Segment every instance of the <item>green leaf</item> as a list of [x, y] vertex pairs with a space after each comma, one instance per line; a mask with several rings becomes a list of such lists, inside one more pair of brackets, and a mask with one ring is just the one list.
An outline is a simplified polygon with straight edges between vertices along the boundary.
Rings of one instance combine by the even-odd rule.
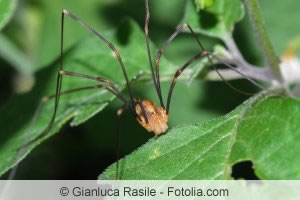
[[232, 1], [220, 0], [215, 2], [212, 7], [205, 10], [200, 10], [198, 14], [197, 10], [193, 4], [191, 0], [188, 0], [187, 3], [185, 15], [182, 21], [184, 23], [189, 23], [193, 28], [195, 32], [203, 34], [208, 36], [220, 38], [224, 38], [224, 37], [232, 34], [234, 27], [235, 23], [236, 23], [242, 19], [245, 13], [243, 3], [239, 0], [230, 0]]
[[[287, 47], [289, 42], [300, 36], [300, 29], [299, 22], [300, 14], [298, 8], [300, 5], [300, 1], [287, 0], [285, 1], [274, 1], [271, 3], [264, 1], [259, 1], [261, 8], [262, 13], [265, 23], [266, 30], [275, 49], [278, 55], [282, 55], [282, 54]], [[300, 51], [298, 51], [298, 56], [300, 55]], [[275, 11], [280, 10], [280, 13]]]
[[[13, 39], [32, 63], [32, 71], [36, 72], [40, 69], [46, 67], [58, 57], [60, 53], [60, 47], [59, 45], [61, 24], [61, 13], [64, 8], [69, 10], [98, 31], [102, 32], [108, 28], [108, 23], [103, 17], [99, 17], [99, 9], [108, 5], [107, 1], [92, 0], [87, 3], [78, 1], [74, 2], [70, 1], [56, 1], [56, 2], [45, 0], [41, 0], [36, 2], [27, 2], [21, 7], [13, 22], [14, 22], [8, 31], [6, 31], [7, 35]], [[65, 28], [64, 48], [67, 49], [76, 43], [80, 39], [87, 35], [88, 31], [83, 28], [68, 17], [66, 17], [64, 30]], [[7, 2], [11, 0], [3, 0]]]
[[[300, 102], [291, 98], [274, 96], [263, 92], [247, 101], [232, 112], [222, 117], [203, 123], [192, 125], [187, 125], [173, 129], [161, 137], [152, 139], [146, 144], [119, 162], [121, 179], [159, 179], [163, 180], [176, 179], [182, 179], [186, 180], [195, 179], [231, 179], [231, 171], [232, 165], [240, 161], [251, 160], [254, 165], [255, 172], [259, 178], [266, 179], [300, 179], [300, 171], [299, 167], [300, 163], [299, 155], [300, 151], [300, 129], [299, 125], [300, 115]], [[99, 176], [100, 179], [116, 179], [116, 164], [112, 164], [104, 173]]]
[[[104, 20], [99, 17], [99, 6], [100, 8], [102, 3], [97, 0], [91, 0], [89, 3], [77, 1], [76, 2], [63, 1], [59, 1], [55, 3], [51, 1], [43, 0], [41, 1], [40, 12], [41, 16], [39, 17], [42, 19], [39, 29], [40, 27], [38, 38], [38, 45], [35, 50], [37, 55], [37, 70], [45, 66], [52, 62], [54, 58], [58, 57], [60, 52], [57, 44], [58, 38], [57, 36], [60, 34], [61, 15], [61, 11], [65, 8], [79, 17], [84, 21], [100, 32], [105, 28], [106, 24]], [[87, 31], [68, 17], [66, 17], [65, 22], [65, 30], [64, 47], [67, 48], [76, 42], [81, 38], [88, 33]], [[89, 13], [84, 11], [89, 10]]]
[[16, 7], [16, 0], [0, 0], [0, 30], [8, 23], [13, 14]]
[[209, 8], [213, 6], [214, 2], [214, 0], [195, 0], [195, 3], [197, 7], [197, 11], [200, 11], [198, 10], [202, 9], [204, 10]]
[[[2, 128], [0, 138], [0, 175], [4, 173], [22, 159], [36, 146], [44, 140], [57, 132], [67, 121], [71, 120], [71, 125], [78, 125], [87, 120], [100, 111], [115, 97], [106, 91], [101, 89], [97, 90], [84, 91], [65, 95], [61, 97], [57, 115], [55, 122], [49, 134], [35, 143], [25, 148], [22, 152], [16, 151], [29, 141], [39, 135], [46, 127], [50, 121], [53, 112], [54, 104], [53, 100], [43, 104], [39, 108], [33, 121], [31, 121], [34, 112], [37, 108], [40, 100], [43, 96], [55, 94], [58, 63], [39, 72], [37, 75], [36, 85], [32, 91], [25, 95], [14, 97], [10, 103], [1, 109], [0, 124]], [[120, 89], [125, 88], [125, 83], [121, 68], [112, 50], [107, 47], [107, 45], [98, 38], [93, 35], [77, 44], [78, 45], [65, 55], [64, 60], [64, 70], [90, 75], [98, 76], [107, 78], [117, 84]], [[144, 34], [137, 25], [131, 21], [125, 21], [117, 31], [111, 31], [103, 36], [116, 46], [119, 50], [124, 63], [127, 68], [128, 76], [130, 80], [139, 74], [149, 73], [149, 65], [146, 51]], [[68, 76], [70, 77], [63, 77], [62, 91], [69, 89], [99, 84], [98, 82]], [[166, 59], [163, 59], [161, 63], [161, 72], [166, 73], [174, 72], [176, 67]], [[151, 42], [153, 52], [158, 51]]]
[[2, 33], [0, 33], [0, 44], [1, 42], [0, 49], [0, 56], [8, 62], [12, 64], [18, 72], [24, 75], [31, 76], [33, 73], [31, 65], [32, 67], [32, 65], [26, 56], [7, 36]]

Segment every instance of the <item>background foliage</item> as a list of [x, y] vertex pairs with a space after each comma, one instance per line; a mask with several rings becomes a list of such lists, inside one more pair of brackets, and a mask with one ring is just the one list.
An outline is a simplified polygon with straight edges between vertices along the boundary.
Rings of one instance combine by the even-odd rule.
[[[54, 86], [48, 87], [55, 75], [56, 63], [59, 53], [59, 44], [60, 17], [62, 8], [66, 8], [97, 29], [105, 34], [120, 45], [120, 50], [125, 62], [126, 58], [131, 56], [131, 51], [138, 51], [142, 53], [132, 60], [127, 61], [129, 66], [136, 66], [130, 76], [135, 76], [136, 69], [147, 67], [147, 59], [141, 32], [131, 38], [126, 38], [126, 30], [131, 30], [135, 34], [139, 32], [134, 22], [129, 22], [117, 29], [120, 23], [129, 16], [135, 20], [142, 28], [144, 21], [144, 1], [137, 0], [89, 1], [89, 3], [60, 1], [19, 1], [18, 6], [11, 21], [7, 24], [6, 19], [1, 19], [1, 24], [6, 25], [0, 36], [1, 70], [0, 74], [1, 88], [1, 117], [0, 150], [5, 148], [18, 130], [25, 130], [38, 104], [39, 98], [47, 94], [52, 94]], [[41, 145], [26, 158], [18, 168], [17, 179], [94, 179], [110, 164], [115, 160], [115, 113], [120, 104], [116, 99], [102, 111], [87, 122], [75, 128], [64, 126], [62, 131], [56, 136], [51, 138]], [[169, 127], [173, 127], [203, 122], [231, 111], [248, 98], [233, 91], [223, 83], [194, 80], [189, 87], [183, 80], [177, 85], [172, 102]], [[116, 77], [109, 77], [109, 69], [117, 69], [117, 62], [113, 62], [110, 50], [103, 45], [95, 42], [86, 31], [70, 20], [66, 20], [65, 48], [70, 50], [65, 57], [65, 65], [81, 68], [86, 64], [95, 65], [99, 62], [97, 57], [101, 57], [101, 62], [109, 64], [111, 68], [104, 69], [100, 67], [95, 71], [90, 67], [90, 73], [104, 75], [117, 81], [123, 80], [119, 72]], [[262, 11], [266, 21], [266, 27], [276, 51], [280, 56], [290, 41], [298, 37], [299, 33], [298, 13], [296, 8], [298, 3], [292, 0], [284, 1], [277, 0], [271, 3], [267, 1], [261, 0]], [[163, 43], [174, 30], [178, 23], [182, 22], [186, 0], [170, 1], [152, 0], [150, 6], [152, 15], [150, 33], [153, 46], [161, 47]], [[167, 51], [164, 59], [165, 71], [173, 71], [187, 59], [199, 50], [190, 35], [187, 33], [177, 38]], [[127, 112], [123, 117], [121, 136], [121, 153], [125, 155], [145, 143], [152, 135], [143, 130]], [[247, 19], [243, 18], [237, 25], [233, 34], [243, 54], [250, 63], [261, 64], [260, 48], [255, 42], [255, 38]], [[136, 96], [157, 100], [152, 83], [145, 83], [133, 84]], [[211, 49], [213, 44], [221, 42], [217, 39], [201, 36], [201, 40], [207, 49]], [[19, 97], [16, 93], [28, 89], [33, 82], [35, 76], [36, 87], [32, 93]], [[251, 85], [243, 81], [235, 81], [232, 83], [245, 90], [251, 89]], [[96, 106], [88, 104], [81, 109], [93, 109], [108, 102], [101, 99]], [[67, 97], [72, 100], [70, 104], [77, 105], [82, 99], [77, 100], [78, 95]], [[80, 95], [87, 97], [97, 98], [92, 91]], [[12, 16], [14, 9], [6, 9], [7, 16]], [[79, 84], [83, 83], [75, 80], [64, 86]], [[165, 94], [169, 83], [165, 82], [162, 87]], [[76, 118], [78, 122], [87, 116], [82, 115]], [[43, 117], [39, 120], [49, 121], [48, 117]], [[85, 51], [85, 45], [89, 46], [89, 51]], [[69, 119], [72, 114], [72, 109], [68, 114]], [[70, 47], [79, 41], [75, 48]], [[36, 132], [43, 127], [36, 127]], [[48, 108], [51, 113], [51, 103]]]

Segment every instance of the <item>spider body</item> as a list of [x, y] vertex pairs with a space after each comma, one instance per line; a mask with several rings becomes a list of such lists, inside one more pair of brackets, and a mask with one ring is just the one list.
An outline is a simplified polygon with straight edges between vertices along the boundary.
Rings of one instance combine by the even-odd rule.
[[140, 125], [144, 127], [147, 131], [152, 132], [156, 135], [159, 135], [166, 132], [168, 128], [167, 121], [168, 123], [168, 115], [166, 109], [160, 106], [156, 105], [153, 101], [147, 100], [134, 99], [136, 102], [135, 108], [135, 112], [137, 115], [136, 119]]

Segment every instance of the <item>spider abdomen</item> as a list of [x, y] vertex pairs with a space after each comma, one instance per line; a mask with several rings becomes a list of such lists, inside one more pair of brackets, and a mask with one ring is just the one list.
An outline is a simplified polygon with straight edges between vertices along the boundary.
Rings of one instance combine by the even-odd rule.
[[[153, 102], [149, 100], [139, 100], [139, 104], [138, 102], [135, 107], [135, 111], [137, 115], [137, 120], [147, 131], [152, 132], [156, 135], [159, 135], [167, 131], [168, 127], [167, 123], [168, 119], [168, 117], [167, 113], [165, 109], [157, 105]], [[141, 106], [144, 106], [142, 110]], [[144, 109], [145, 113], [143, 113], [143, 109]], [[146, 117], [147, 119], [144, 118]]]

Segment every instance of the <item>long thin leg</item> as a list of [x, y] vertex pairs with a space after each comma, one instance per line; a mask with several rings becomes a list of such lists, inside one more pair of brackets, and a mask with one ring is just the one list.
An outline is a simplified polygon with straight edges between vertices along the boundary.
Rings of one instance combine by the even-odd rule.
[[171, 84], [169, 89], [167, 101], [167, 106], [166, 111], [168, 115], [169, 112], [169, 108], [171, 100], [173, 90], [175, 86], [176, 82], [177, 79], [184, 70], [191, 64], [195, 61], [208, 55], [208, 53], [207, 51], [203, 51], [199, 53], [193, 57], [187, 62], [179, 69], [176, 72], [174, 76]]
[[[252, 79], [245, 74], [240, 71], [236, 68], [227, 63], [222, 63], [222, 62], [217, 56], [212, 53], [209, 52], [209, 56], [210, 56], [216, 60], [220, 63], [221, 63], [226, 66], [230, 69], [234, 71], [238, 74], [244, 77], [250, 82], [257, 86], [259, 88], [263, 90], [267, 89], [264, 86], [260, 84], [256, 81]], [[215, 66], [215, 69], [218, 74], [221, 78], [223, 77], [217, 68]], [[231, 89], [237, 90], [238, 90], [238, 89], [234, 87]], [[248, 94], [252, 95], [254, 94], [247, 93], [246, 94], [246, 95]], [[231, 87], [233, 86], [229, 84], [230, 88]], [[239, 92], [241, 92], [241, 91], [239, 89]], [[228, 82], [225, 81], [227, 84]], [[244, 93], [246, 92], [243, 92], [241, 93]], [[222, 79], [224, 80], [224, 78]]]
[[[245, 95], [251, 96], [255, 93], [250, 93], [242, 91], [233, 86], [227, 81], [226, 80], [219, 71], [217, 67], [215, 65], [210, 57], [211, 56], [217, 60], [219, 61], [219, 59], [213, 54], [209, 52], [208, 51], [207, 57], [209, 61], [216, 71], [217, 73], [224, 82], [231, 88], [236, 91]], [[258, 83], [254, 81], [246, 75], [242, 73], [237, 69], [227, 63], [222, 63], [230, 69], [243, 76], [249, 81], [260, 88], [264, 89], [264, 87], [259, 84]], [[206, 50], [203, 46], [195, 33], [189, 24], [186, 24], [186, 25], [192, 34], [193, 36], [196, 40], [202, 51], [206, 51]]]
[[[83, 22], [75, 16], [66, 10], [64, 9], [62, 13], [61, 22], [61, 48], [60, 65], [60, 69], [57, 75], [57, 80], [55, 96], [55, 100], [54, 111], [51, 119], [46, 129], [36, 138], [24, 145], [28, 146], [47, 134], [52, 127], [53, 124], [56, 116], [57, 110], [59, 104], [59, 100], [61, 95], [62, 77], [63, 75], [67, 75], [96, 80], [96, 81], [104, 83], [106, 89], [114, 94], [123, 101], [126, 105], [130, 107], [130, 110], [134, 113], [135, 113], [133, 109], [134, 107], [134, 103], [131, 91], [129, 85], [127, 74], [119, 53], [113, 45], [106, 40], [103, 36], [98, 33], [92, 28]], [[108, 45], [115, 53], [117, 58], [120, 63], [127, 85], [130, 95], [131, 99], [131, 103], [130, 103], [125, 99], [121, 93], [109, 80], [98, 77], [95, 77], [87, 75], [71, 72], [67, 72], [63, 71], [63, 49], [64, 27], [64, 16], [66, 15], [70, 17], [78, 23], [80, 24], [92, 32]]]
[[[119, 62], [123, 72], [123, 74], [125, 78], [127, 87], [130, 96], [132, 107], [133, 105], [134, 107], [133, 102], [134, 104], [133, 97], [129, 84], [128, 76], [124, 65], [119, 52], [114, 46], [113, 44], [112, 44], [108, 41], [100, 34], [87, 24], [71, 13], [67, 10], [65, 8], [62, 12], [62, 27], [63, 27], [64, 19], [64, 15], [66, 15], [68, 16], [75, 21], [93, 33], [104, 42], [106, 43], [108, 47], [112, 49], [116, 56]], [[63, 28], [62, 29], [62, 39], [63, 37]]]
[[156, 78], [155, 78], [153, 66], [152, 62], [152, 58], [150, 49], [149, 44], [149, 31], [148, 29], [150, 17], [149, 5], [149, 1], [147, 0], [145, 0], [146, 13], [145, 20], [145, 25], [144, 29], [146, 41], [147, 50], [150, 66], [152, 77], [155, 87], [156, 91], [158, 95], [161, 106], [164, 108], [164, 105], [161, 93], [161, 91], [158, 87], [158, 83], [159, 84]]
[[177, 28], [176, 30], [168, 39], [164, 44], [159, 50], [156, 57], [156, 68], [155, 68], [157, 84], [158, 85], [158, 89], [161, 93], [160, 81], [160, 77], [159, 70], [160, 60], [162, 55], [164, 51], [168, 46], [175, 38], [177, 35], [181, 33], [184, 29], [188, 28], [191, 32], [193, 36], [196, 40], [200, 47], [202, 51], [205, 51], [204, 47], [202, 45], [194, 32], [190, 26], [186, 23]]
[[[56, 94], [54, 95], [44, 96], [41, 100], [31, 121], [31, 123], [30, 127], [31, 127], [33, 123], [36, 119], [40, 112], [40, 111], [42, 104], [43, 104], [49, 101], [50, 99], [55, 98], [56, 98]], [[52, 119], [49, 124], [48, 127], [37, 137], [32, 140], [31, 140], [23, 145], [17, 150], [21, 153], [22, 153], [22, 149], [23, 149], [28, 146], [34, 143], [41, 138], [47, 134], [51, 127], [53, 125], [50, 125], [51, 121], [52, 123]], [[84, 90], [89, 89], [99, 88], [103, 86], [99, 85], [95, 85], [97, 86], [92, 86], [77, 88], [69, 90], [64, 91], [59, 94], [61, 96], [67, 94], [69, 94], [75, 92]], [[50, 126], [50, 128], [48, 128], [49, 126]], [[53, 119], [53, 116], [52, 117]]]
[[120, 175], [120, 168], [119, 164], [120, 156], [120, 136], [121, 116], [123, 113], [126, 107], [124, 106], [123, 106], [117, 110], [117, 127], [116, 132], [117, 130], [117, 134], [116, 137], [117, 135], [116, 151], [116, 180], [120, 180], [121, 176]]
[[[55, 98], [55, 104], [59, 103], [58, 102], [59, 97], [63, 96], [64, 95], [80, 91], [91, 89], [95, 89], [104, 88], [106, 89], [115, 95], [116, 95], [114, 91], [109, 88], [106, 88], [102, 85], [97, 85], [93, 86], [89, 86], [72, 89], [61, 92], [58, 92], [54, 95], [52, 95], [46, 96], [42, 98], [37, 110], [32, 121], [32, 122], [35, 121], [40, 110], [41, 104], [43, 104], [49, 101], [50, 99]], [[24, 145], [18, 150], [20, 151], [26, 147], [32, 144], [43, 137], [48, 133], [52, 126], [54, 122], [54, 120], [56, 116], [57, 105], [55, 105], [54, 112], [50, 122], [49, 123], [47, 127], [39, 136], [28, 142]]]
[[122, 107], [118, 109], [116, 114], [117, 116], [117, 125], [116, 129], [117, 133], [116, 137], [117, 135], [116, 152], [116, 178], [114, 179], [119, 180], [121, 180], [122, 175], [120, 169], [121, 171], [120, 166], [120, 156], [121, 158], [120, 153], [120, 135], [121, 137], [120, 133], [121, 121], [121, 116], [124, 112], [124, 111], [127, 107], [128, 106], [124, 105]]
[[[201, 50], [202, 51], [206, 51], [195, 33], [189, 24], [185, 23], [186, 24], [181, 25], [169, 38], [165, 43], [162, 48], [158, 51], [156, 59], [156, 77], [158, 85], [159, 90], [161, 90], [160, 87], [160, 80], [159, 69], [160, 59], [164, 51], [167, 47], [174, 39], [177, 35], [181, 33], [184, 29], [188, 28], [197, 42]], [[249, 93], [243, 92], [237, 89], [227, 82], [220, 72], [218, 70], [214, 64], [213, 65], [212, 59], [208, 56], [210, 55], [216, 59], [216, 58], [217, 57], [210, 53], [209, 53], [206, 55], [209, 61], [214, 67], [216, 71], [223, 81], [228, 85], [235, 90], [247, 95], [251, 94]], [[226, 66], [235, 71], [238, 73], [240, 72], [229, 64], [225, 64]], [[247, 77], [246, 75], [243, 76]], [[254, 84], [257, 85], [257, 84], [258, 83]]]
[[[104, 83], [105, 84], [104, 86], [106, 89], [114, 94], [122, 100], [130, 109], [134, 113], [135, 113], [131, 106], [131, 104], [124, 98], [119, 90], [108, 80], [103, 78], [86, 75], [73, 72], [61, 71], [59, 71], [57, 79], [57, 84], [55, 97], [55, 101], [54, 112], [50, 121], [47, 127], [39, 136], [34, 139], [30, 141], [22, 147], [27, 146], [35, 142], [39, 139], [43, 137], [49, 132], [53, 125], [56, 115], [60, 97], [61, 95], [61, 84], [62, 76], [65, 75], [79, 77], [93, 80]], [[80, 88], [77, 89], [78, 91]], [[77, 90], [75, 89], [73, 89], [73, 90]]]
[[142, 111], [142, 113], [147, 124], [149, 123], [149, 122], [146, 112], [145, 108], [141, 100], [140, 99], [136, 99], [136, 104], [140, 104], [139, 105]]
[[[124, 102], [122, 103], [127, 103], [128, 106], [129, 104], [123, 96], [121, 96], [113, 90], [110, 88], [106, 87], [102, 85], [95, 85], [93, 86], [80, 87], [78, 88], [72, 89], [61, 92], [60, 93], [60, 97], [64, 95], [80, 91], [91, 89], [96, 89], [103, 88], [110, 92], [116, 96], [122, 101]], [[44, 103], [57, 96], [55, 95], [57, 94], [53, 94], [53, 95], [46, 96], [42, 98], [42, 102]]]
[[118, 97], [132, 110], [135, 109], [132, 106], [132, 104], [128, 102], [124, 96], [122, 94], [119, 89], [115, 86], [114, 85], [110, 80], [99, 77], [83, 74], [78, 73], [74, 72], [66, 71], [61, 71], [58, 73], [62, 76], [64, 75], [78, 77], [93, 80], [105, 84], [106, 89], [107, 89], [112, 92]]
[[[77, 88], [71, 89], [64, 91], [60, 92], [60, 96], [61, 96], [72, 93], [79, 91], [82, 91], [90, 89], [94, 89], [103, 88], [103, 85], [94, 85], [92, 86], [81, 87]], [[56, 97], [56, 94], [51, 94], [53, 95], [44, 96], [41, 101], [42, 103], [46, 103], [47, 102], [51, 99]]]
[[60, 93], [61, 89], [61, 80], [62, 78], [60, 74], [58, 72], [57, 81], [56, 91], [55, 100], [54, 111], [50, 121], [48, 125], [44, 131], [38, 136], [32, 140], [26, 143], [18, 150], [21, 151], [26, 147], [32, 144], [47, 134], [51, 128], [55, 119], [57, 111], [59, 100]]
[[[167, 100], [167, 108], [166, 110], [168, 115], [173, 90], [175, 86], [176, 82], [177, 79], [186, 68], [191, 64], [197, 60], [210, 55], [214, 57], [215, 59], [214, 55], [209, 52], [205, 50], [197, 54], [184, 64], [181, 68], [177, 70], [174, 76], [171, 84], [169, 90]], [[261, 85], [249, 78], [238, 70], [230, 65], [226, 64], [227, 68], [228, 67], [237, 73], [242, 74], [240, 75], [244, 76], [251, 82], [260, 88], [265, 89]], [[237, 91], [246, 95], [254, 95], [251, 93], [247, 93], [240, 90], [236, 88], [231, 85], [226, 81], [224, 82], [228, 84], [228, 86]], [[220, 72], [216, 69], [219, 74], [220, 76]]]
[[[218, 60], [216, 56], [209, 52], [205, 50], [205, 49], [201, 43], [197, 36], [189, 24], [185, 23], [185, 24], [181, 25], [169, 38], [165, 43], [162, 48], [158, 51], [156, 59], [156, 66], [155, 70], [156, 74], [156, 78], [158, 86], [159, 91], [161, 91], [160, 84], [160, 78], [159, 69], [160, 59], [164, 51], [167, 47], [174, 39], [175, 37], [185, 29], [188, 28], [191, 33], [196, 40], [201, 50], [205, 55], [213, 66], [216, 71], [223, 81], [231, 88], [243, 94], [248, 95], [254, 95], [251, 93], [244, 92], [236, 88], [226, 81], [225, 79], [214, 64], [213, 63], [211, 58], [209, 57], [211, 56], [217, 60]], [[185, 68], [193, 62], [201, 57], [195, 58], [198, 56], [197, 55], [190, 60], [181, 68], [177, 71], [175, 75], [168, 94], [167, 105], [167, 114], [169, 110], [169, 109], [172, 92], [177, 78]], [[232, 70], [244, 76], [248, 80], [253, 83], [260, 88], [265, 88], [259, 84], [246, 76], [246, 75], [241, 73], [239, 70], [228, 64], [224, 64]]]

